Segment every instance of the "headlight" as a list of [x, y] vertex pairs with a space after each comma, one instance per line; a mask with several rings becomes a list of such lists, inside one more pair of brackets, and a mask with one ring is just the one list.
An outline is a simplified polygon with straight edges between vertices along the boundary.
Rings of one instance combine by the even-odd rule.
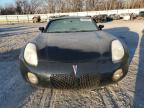
[[121, 60], [124, 56], [124, 49], [120, 41], [119, 40], [116, 40], [112, 41], [112, 47], [111, 45], [112, 55], [112, 61], [115, 62]]
[[119, 69], [115, 72], [114, 73], [112, 79], [114, 81], [118, 81], [121, 77], [122, 79], [123, 73], [122, 69]]
[[36, 75], [30, 72], [28, 72], [27, 75], [29, 82], [33, 84], [38, 84], [38, 79]]
[[24, 51], [24, 58], [27, 63], [31, 65], [36, 66], [38, 65], [38, 61], [37, 52], [35, 44], [31, 43], [28, 43], [26, 46], [26, 47]]

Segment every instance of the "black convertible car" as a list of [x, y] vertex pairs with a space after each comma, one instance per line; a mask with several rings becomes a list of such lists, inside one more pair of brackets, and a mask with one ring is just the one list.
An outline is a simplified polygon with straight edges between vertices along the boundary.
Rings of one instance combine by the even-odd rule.
[[87, 17], [65, 17], [59, 18], [50, 19], [46, 27], [40, 27], [41, 33], [32, 41], [28, 43], [22, 50], [20, 56], [20, 67], [22, 75], [26, 81], [33, 85], [38, 85], [46, 87], [61, 88], [80, 88], [95, 87], [116, 82], [122, 79], [127, 74], [128, 70], [128, 60], [129, 56], [128, 51], [124, 43], [117, 38], [107, 33], [102, 31], [103, 25], [98, 26], [93, 18]]

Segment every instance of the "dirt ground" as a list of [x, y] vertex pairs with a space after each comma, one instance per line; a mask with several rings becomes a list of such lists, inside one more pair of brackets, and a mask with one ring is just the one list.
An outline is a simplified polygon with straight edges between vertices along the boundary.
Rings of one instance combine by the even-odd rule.
[[139, 108], [144, 108], [144, 37], [142, 31], [144, 28], [144, 21], [134, 20], [136, 21], [114, 21], [102, 24], [105, 26], [104, 31], [108, 32], [116, 36], [126, 43], [130, 54], [129, 67], [129, 71], [127, 76], [117, 84], [106, 86], [98, 89], [76, 90], [57, 90], [46, 88], [40, 88], [34, 89], [22, 79], [19, 68], [19, 63], [18, 58], [20, 50], [25, 44], [34, 38], [39, 34], [38, 27], [47, 25], [45, 23], [33, 24], [18, 24], [4, 25], [0, 25], [0, 108], [50, 108], [81, 108], [79, 107], [86, 108], [134, 108], [132, 107]]

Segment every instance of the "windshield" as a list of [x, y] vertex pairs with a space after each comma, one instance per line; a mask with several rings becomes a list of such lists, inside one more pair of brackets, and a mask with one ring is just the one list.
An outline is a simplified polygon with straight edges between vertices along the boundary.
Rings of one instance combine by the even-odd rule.
[[46, 32], [76, 32], [87, 31], [91, 31], [98, 30], [96, 23], [90, 18], [66, 18], [62, 19], [59, 19], [50, 21], [50, 24], [49, 22], [47, 29], [46, 27]]

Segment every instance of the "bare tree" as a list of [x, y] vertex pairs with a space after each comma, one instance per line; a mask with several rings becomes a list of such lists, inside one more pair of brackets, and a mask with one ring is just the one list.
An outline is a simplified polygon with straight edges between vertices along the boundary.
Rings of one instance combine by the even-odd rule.
[[16, 10], [18, 14], [25, 14], [30, 13], [30, 9], [31, 11], [30, 7], [30, 3], [29, 5], [28, 0], [16, 0]]
[[92, 11], [107, 10], [116, 9], [133, 8], [144, 8], [144, 0], [16, 0], [15, 2], [15, 6], [11, 5], [5, 5], [7, 6], [3, 8], [2, 6], [0, 9], [0, 14], [35, 14], [33, 13], [40, 14], [47, 13], [64, 12], [73, 12], [88, 11]]
[[51, 13], [55, 13], [55, 1], [53, 0], [48, 0], [48, 12]]
[[21, 2], [17, 1], [16, 2], [16, 10], [17, 14], [22, 14]]
[[46, 8], [45, 1], [39, 0], [31, 0], [30, 3], [30, 10], [32, 14], [37, 13], [43, 13], [44, 11], [44, 14], [46, 9], [44, 8]]
[[11, 3], [10, 5], [6, 5], [8, 6], [4, 8], [1, 8], [1, 15], [11, 15], [15, 14], [15, 8]]

